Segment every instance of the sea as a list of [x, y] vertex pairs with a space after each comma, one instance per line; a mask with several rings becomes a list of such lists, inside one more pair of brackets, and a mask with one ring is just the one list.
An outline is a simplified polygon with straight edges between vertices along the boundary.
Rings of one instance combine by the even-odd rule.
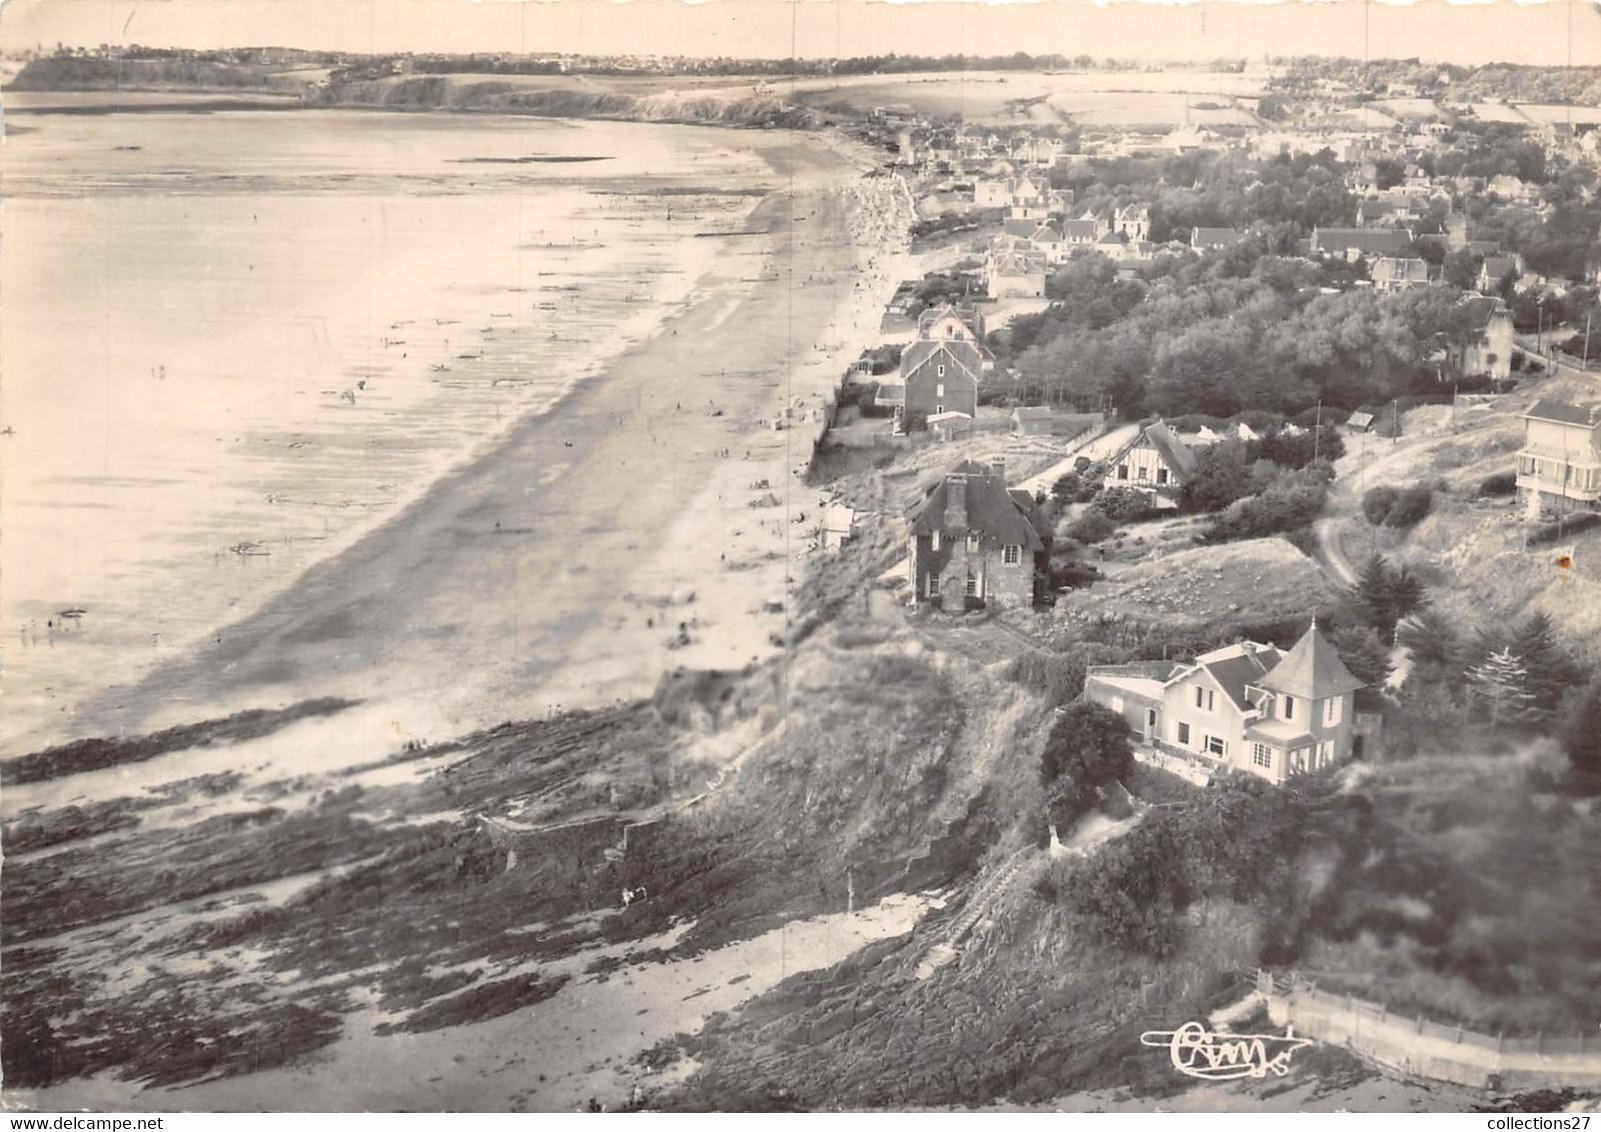
[[0, 621], [0, 754], [13, 755], [73, 737], [72, 710], [88, 696], [193, 648], [394, 513], [447, 470], [481, 451], [522, 415], [548, 411], [565, 392], [657, 327], [728, 244], [696, 233], [735, 230], [774, 179], [745, 132], [705, 127], [475, 115], [313, 110], [94, 113], [80, 101], [8, 96], [0, 185]]

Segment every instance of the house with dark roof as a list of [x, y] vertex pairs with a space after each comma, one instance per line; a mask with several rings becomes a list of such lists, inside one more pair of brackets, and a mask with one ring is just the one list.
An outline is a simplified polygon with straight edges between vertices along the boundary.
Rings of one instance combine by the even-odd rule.
[[1475, 288], [1482, 294], [1489, 295], [1499, 292], [1502, 283], [1509, 277], [1515, 280], [1523, 274], [1523, 261], [1520, 255], [1488, 255], [1482, 261]]
[[1364, 684], [1350, 673], [1331, 644], [1318, 631], [1315, 622], [1289, 651], [1246, 640], [1203, 654], [1188, 663], [1166, 661], [1089, 667], [1083, 697], [1122, 715], [1145, 744], [1211, 768], [1250, 773], [1279, 784], [1294, 775], [1347, 761], [1356, 753], [1354, 695]]
[[1036, 593], [1035, 577], [1048, 555], [1047, 530], [1028, 491], [1007, 489], [1004, 462], [998, 460], [988, 465], [965, 460], [928, 488], [907, 507], [908, 539], [908, 578], [915, 602], [934, 604], [952, 612], [981, 605], [1029, 608]]
[[1099, 225], [1092, 219], [1077, 218], [1061, 221], [1061, 230], [1064, 243], [1072, 247], [1080, 247], [1093, 245], [1101, 234]]
[[982, 357], [977, 343], [970, 337], [958, 337], [918, 338], [904, 349], [900, 365], [900, 379], [905, 389], [901, 423], [907, 431], [921, 430], [930, 416], [950, 412], [964, 413], [970, 418], [976, 415], [979, 385], [982, 377]]
[[1190, 246], [1195, 251], [1214, 251], [1233, 246], [1243, 239], [1243, 233], [1233, 228], [1195, 227], [1191, 229]]
[[1518, 503], [1533, 514], [1545, 512], [1562, 514], [1578, 510], [1601, 510], [1601, 406], [1579, 406], [1543, 399], [1524, 414], [1525, 439], [1519, 454], [1516, 481]]
[[1343, 258], [1352, 263], [1363, 257], [1396, 256], [1405, 254], [1413, 239], [1407, 229], [1314, 228], [1310, 241], [1310, 251], [1315, 255]]
[[1447, 347], [1448, 358], [1464, 377], [1484, 376], [1496, 380], [1510, 379], [1512, 354], [1515, 343], [1515, 330], [1512, 316], [1504, 301], [1498, 296], [1475, 296], [1462, 300], [1463, 319], [1461, 327]]
[[1150, 506], [1163, 509], [1177, 508], [1182, 488], [1196, 470], [1197, 456], [1159, 419], [1144, 426], [1136, 436], [1110, 457], [1103, 487], [1131, 489], [1143, 492]]
[[1427, 262], [1420, 258], [1410, 257], [1402, 258], [1385, 256], [1377, 259], [1370, 270], [1370, 277], [1376, 290], [1383, 293], [1399, 291], [1418, 286], [1426, 286], [1429, 281], [1429, 270]]

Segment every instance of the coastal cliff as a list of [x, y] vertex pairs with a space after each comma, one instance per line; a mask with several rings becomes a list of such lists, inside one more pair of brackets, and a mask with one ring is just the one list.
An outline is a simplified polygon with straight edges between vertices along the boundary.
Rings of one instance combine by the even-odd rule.
[[306, 81], [303, 72], [280, 72], [261, 65], [178, 59], [117, 59], [64, 56], [30, 60], [8, 86], [9, 90], [36, 93], [59, 91], [151, 92], [298, 95], [302, 107], [368, 108], [404, 111], [442, 111], [515, 114], [548, 117], [701, 124], [756, 128], [814, 129], [824, 123], [816, 112], [769, 95], [734, 94], [732, 90], [631, 92], [578, 82], [567, 76], [541, 77], [532, 83], [492, 79], [476, 80], [439, 75], [351, 78], [335, 76], [324, 82]]

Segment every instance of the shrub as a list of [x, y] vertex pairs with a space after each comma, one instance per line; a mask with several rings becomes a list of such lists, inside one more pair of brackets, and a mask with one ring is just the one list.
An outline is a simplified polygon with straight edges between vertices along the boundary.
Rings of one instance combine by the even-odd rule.
[[1485, 478], [1479, 485], [1478, 494], [1482, 496], [1502, 496], [1515, 494], [1516, 488], [1516, 472], [1507, 472], [1493, 475]]
[[1085, 545], [1097, 543], [1111, 536], [1116, 530], [1116, 524], [1102, 512], [1091, 510], [1069, 525], [1066, 530], [1067, 536]]
[[1052, 497], [1063, 503], [1088, 502], [1101, 492], [1101, 477], [1093, 474], [1093, 466], [1085, 468], [1083, 472], [1075, 471], [1067, 472], [1056, 480], [1052, 488]]
[[1062, 830], [1097, 805], [1109, 787], [1126, 775], [1133, 762], [1129, 725], [1122, 716], [1099, 704], [1083, 701], [1068, 706], [1058, 717], [1048, 737], [1040, 762], [1040, 780], [1046, 794], [1046, 805], [1050, 820]]
[[1427, 516], [1432, 506], [1432, 488], [1422, 484], [1402, 489], [1382, 485], [1369, 490], [1363, 497], [1362, 508], [1364, 516], [1370, 525], [1397, 528], [1411, 527]]
[[1087, 666], [1081, 656], [1030, 650], [1013, 658], [1008, 674], [1010, 679], [1022, 686], [1043, 692], [1051, 703], [1062, 703], [1074, 699], [1083, 691]]
[[1146, 493], [1130, 488], [1119, 488], [1105, 489], [1097, 496], [1092, 505], [1095, 511], [1111, 519], [1121, 521], [1133, 521], [1148, 518], [1160, 512], [1149, 504]]
[[1601, 513], [1583, 512], [1538, 527], [1528, 535], [1527, 542], [1529, 546], [1544, 545], [1601, 525]]
[[1420, 485], [1405, 489], [1398, 495], [1384, 522], [1387, 527], [1396, 528], [1408, 528], [1415, 525], [1428, 515], [1432, 506], [1433, 493], [1428, 487]]
[[1398, 495], [1397, 489], [1389, 486], [1378, 486], [1366, 492], [1361, 503], [1364, 516], [1371, 525], [1378, 526], [1383, 524], [1395, 502]]

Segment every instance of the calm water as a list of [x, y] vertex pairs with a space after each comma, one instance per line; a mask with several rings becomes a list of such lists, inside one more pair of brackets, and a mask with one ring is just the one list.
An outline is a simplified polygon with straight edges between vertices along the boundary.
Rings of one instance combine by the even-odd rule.
[[[548, 408], [572, 383], [654, 328], [672, 303], [687, 298], [719, 241], [694, 239], [694, 232], [739, 227], [767, 173], [742, 134], [701, 128], [480, 117], [300, 112], [9, 117], [4, 159], [4, 253], [0, 287], [0, 526], [0, 647], [5, 671], [0, 748], [10, 753], [62, 736], [67, 713], [89, 691], [124, 680], [214, 632], [381, 519], [522, 414]], [[526, 162], [549, 156], [602, 158], [583, 162]]]

